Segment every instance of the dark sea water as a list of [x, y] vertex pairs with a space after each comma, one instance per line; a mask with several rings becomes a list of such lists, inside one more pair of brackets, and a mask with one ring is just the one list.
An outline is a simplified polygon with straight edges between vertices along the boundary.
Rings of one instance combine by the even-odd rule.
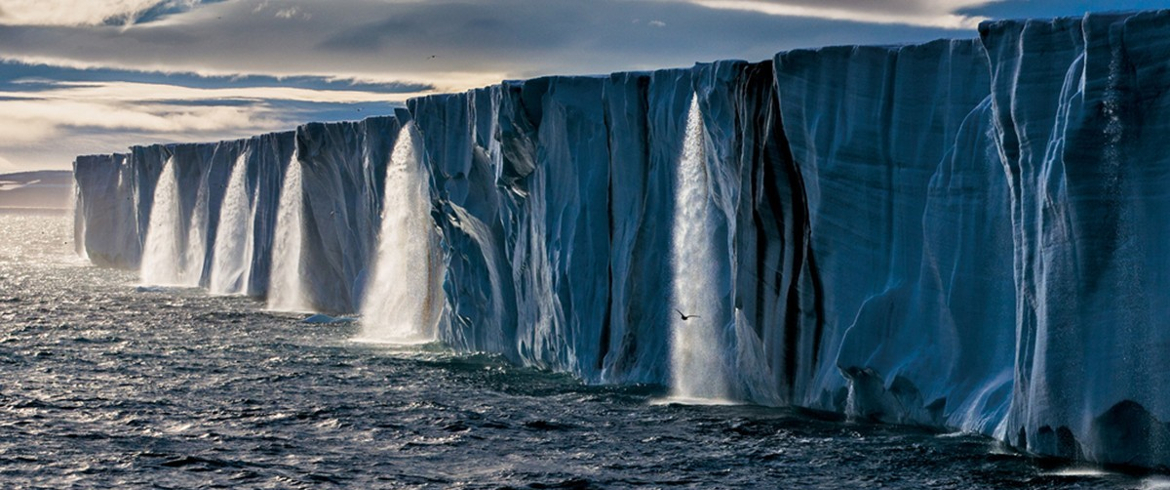
[[212, 297], [198, 290], [137, 288], [135, 274], [91, 267], [71, 253], [69, 218], [0, 214], [0, 488], [753, 488], [1170, 488], [1170, 479], [1038, 464], [977, 435], [941, 435], [913, 428], [853, 424], [794, 410], [741, 406], [685, 406], [653, 403], [664, 394], [658, 387], [589, 387], [568, 376], [512, 366], [493, 356], [449, 353], [438, 345], [399, 349], [351, 342], [356, 324], [302, 324], [303, 315], [273, 314], [247, 297]]

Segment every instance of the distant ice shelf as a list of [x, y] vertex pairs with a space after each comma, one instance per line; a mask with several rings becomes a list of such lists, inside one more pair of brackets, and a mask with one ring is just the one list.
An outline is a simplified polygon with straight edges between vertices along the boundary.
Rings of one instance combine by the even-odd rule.
[[572, 373], [591, 383], [670, 384], [674, 399], [790, 405], [837, 411], [859, 419], [979, 431], [1036, 454], [1143, 467], [1170, 467], [1170, 252], [1170, 156], [1162, 146], [1170, 121], [1170, 10], [1064, 19], [986, 22], [975, 39], [886, 47], [848, 46], [783, 52], [764, 62], [722, 61], [688, 68], [587, 77], [546, 77], [415, 99], [397, 113], [358, 122], [308, 124], [291, 131], [220, 143], [140, 146], [125, 154], [82, 156], [74, 162], [77, 248], [96, 264], [142, 270], [143, 285], [184, 284], [267, 298], [273, 308], [329, 314], [363, 313], [363, 341], [436, 339], [454, 350], [496, 352], [517, 363]]

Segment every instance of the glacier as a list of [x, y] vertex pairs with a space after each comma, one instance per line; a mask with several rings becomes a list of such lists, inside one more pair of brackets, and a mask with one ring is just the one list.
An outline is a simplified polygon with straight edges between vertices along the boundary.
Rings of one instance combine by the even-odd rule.
[[144, 286], [177, 284], [266, 298], [271, 308], [337, 315], [362, 313], [362, 341], [436, 340], [455, 350], [497, 353], [519, 364], [571, 373], [589, 383], [669, 385], [669, 401], [692, 403], [748, 402], [841, 412], [855, 419], [981, 432], [1033, 454], [1136, 467], [1170, 468], [1170, 331], [1158, 325], [1169, 311], [1167, 260], [1170, 158], [1159, 147], [1160, 129], [1170, 124], [1170, 10], [1055, 19], [984, 22], [974, 38], [898, 46], [844, 46], [786, 51], [762, 62], [721, 61], [684, 68], [594, 76], [550, 76], [413, 99], [394, 113], [357, 122], [310, 123], [289, 131], [218, 143], [138, 146], [123, 154], [79, 156], [74, 163], [77, 249], [99, 265], [141, 270]]

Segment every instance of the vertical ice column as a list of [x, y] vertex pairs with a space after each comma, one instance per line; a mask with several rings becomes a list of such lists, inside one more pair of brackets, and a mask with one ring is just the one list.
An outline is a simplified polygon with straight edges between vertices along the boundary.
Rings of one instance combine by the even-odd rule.
[[294, 151], [283, 181], [280, 197], [272, 256], [271, 275], [268, 299], [268, 308], [275, 310], [295, 311], [309, 309], [304, 294], [304, 280], [301, 266], [303, 239], [304, 199], [302, 181], [302, 171], [298, 153]]
[[423, 177], [418, 140], [415, 135], [413, 123], [407, 123], [400, 131], [386, 173], [378, 251], [372, 268], [374, 272], [367, 288], [361, 311], [363, 315], [361, 341], [406, 343], [431, 341], [435, 336], [435, 290], [432, 286], [432, 270], [437, 266], [433, 253], [435, 246], [431, 224], [426, 181]]
[[675, 215], [672, 233], [671, 260], [673, 272], [671, 346], [671, 375], [672, 397], [686, 401], [716, 401], [729, 399], [730, 389], [724, 361], [717, 307], [716, 286], [713, 282], [716, 259], [713, 255], [711, 205], [709, 201], [709, 177], [706, 165], [707, 143], [697, 93], [692, 99], [688, 113], [683, 146], [676, 177]]
[[185, 255], [182, 244], [184, 231], [180, 215], [181, 211], [174, 157], [170, 157], [165, 162], [157, 183], [152, 204], [140, 270], [140, 277], [143, 284], [154, 285], [184, 285]]
[[215, 241], [215, 250], [210, 277], [210, 289], [213, 293], [224, 294], [238, 294], [246, 292], [247, 282], [250, 275], [253, 252], [253, 215], [254, 211], [247, 187], [247, 153], [243, 153], [238, 158], [233, 168], [225, 194]]

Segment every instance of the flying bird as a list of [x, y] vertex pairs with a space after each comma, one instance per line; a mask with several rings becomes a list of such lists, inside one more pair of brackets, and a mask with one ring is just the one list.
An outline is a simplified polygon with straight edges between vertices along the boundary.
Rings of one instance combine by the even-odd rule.
[[698, 315], [688, 315], [684, 314], [680, 311], [677, 309], [674, 310], [679, 314], [681, 319], [684, 321], [686, 321], [692, 318], [700, 318], [700, 316]]

